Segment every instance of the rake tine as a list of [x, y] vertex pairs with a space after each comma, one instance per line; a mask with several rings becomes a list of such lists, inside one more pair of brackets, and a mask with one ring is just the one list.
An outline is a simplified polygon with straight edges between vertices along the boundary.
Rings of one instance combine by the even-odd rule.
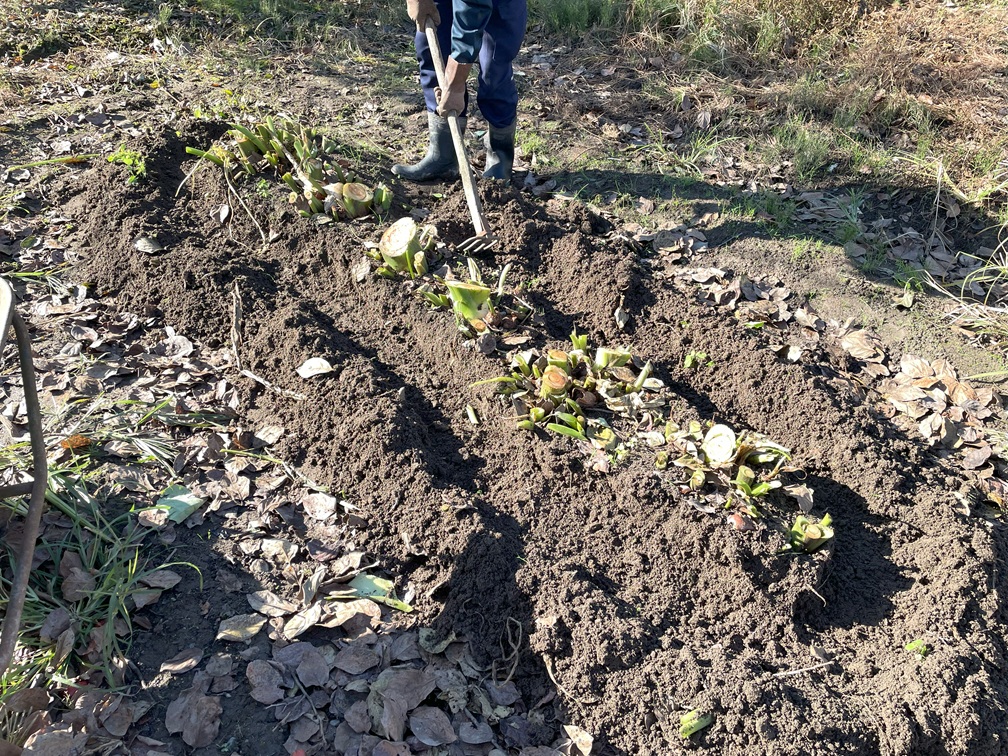
[[479, 235], [468, 238], [459, 245], [459, 249], [466, 254], [473, 255], [479, 254], [490, 251], [496, 243], [496, 239], [489, 235]]

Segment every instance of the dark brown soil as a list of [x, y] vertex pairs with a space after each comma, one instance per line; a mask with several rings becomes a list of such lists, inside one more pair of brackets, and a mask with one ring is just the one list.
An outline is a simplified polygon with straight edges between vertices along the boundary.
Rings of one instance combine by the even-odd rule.
[[[259, 254], [260, 236], [238, 207], [226, 228], [212, 216], [228, 192], [215, 174], [203, 171], [174, 199], [185, 168], [184, 142], [169, 132], [153, 147], [145, 187], [124, 187], [113, 166], [91, 168], [60, 189], [64, 213], [78, 223], [78, 242], [89, 241], [88, 279], [125, 308], [162, 315], [165, 323], [213, 347], [229, 345], [234, 283], [244, 299], [243, 352], [244, 367], [280, 387], [305, 392], [305, 401], [290, 400], [247, 379], [245, 412], [288, 429], [277, 453], [355, 503], [368, 521], [366, 548], [380, 559], [402, 590], [413, 585], [421, 621], [467, 636], [484, 663], [506, 656], [506, 627], [520, 625], [524, 645], [516, 679], [527, 701], [557, 693], [556, 721], [574, 722], [594, 733], [604, 753], [649, 754], [699, 747], [722, 753], [994, 754], [1003, 752], [1008, 690], [1004, 678], [1004, 531], [979, 518], [966, 520], [952, 510], [962, 476], [897, 430], [838, 382], [829, 349], [803, 365], [780, 362], [755, 334], [652, 273], [648, 265], [581, 204], [539, 201], [509, 188], [487, 188], [484, 201], [502, 243], [487, 267], [513, 262], [512, 281], [542, 313], [542, 325], [529, 328], [535, 345], [560, 342], [576, 327], [596, 344], [625, 342], [654, 365], [676, 395], [673, 417], [713, 419], [756, 430], [791, 448], [815, 492], [815, 514], [831, 513], [837, 526], [834, 544], [811, 556], [779, 556], [782, 537], [767, 526], [744, 534], [685, 502], [647, 454], [635, 453], [607, 474], [591, 472], [568, 440], [515, 433], [490, 388], [471, 389], [469, 384], [501, 373], [502, 359], [482, 356], [461, 338], [448, 315], [432, 311], [401, 282], [369, 277], [358, 284], [350, 268], [363, 258], [362, 240], [378, 236], [373, 224], [317, 226], [280, 211], [282, 200], [254, 206], [281, 238]], [[456, 185], [442, 203], [418, 197], [447, 241], [456, 243], [470, 233], [464, 202]], [[714, 711], [715, 723], [684, 746], [678, 734], [679, 716], [692, 708]], [[294, 368], [313, 355], [327, 358], [337, 372], [311, 381], [298, 379]], [[236, 728], [244, 751], [266, 753], [279, 736]], [[682, 357], [695, 348], [709, 353], [714, 369], [686, 372]], [[133, 249], [134, 236], [155, 233], [166, 251], [150, 257]], [[623, 334], [612, 315], [620, 301], [632, 318]], [[919, 637], [933, 650], [923, 659], [903, 647]], [[224, 722], [241, 723], [242, 687]], [[484, 421], [473, 427], [465, 413], [471, 403]], [[559, 727], [547, 721], [540, 743], [548, 743]], [[215, 135], [187, 133], [189, 144]]]

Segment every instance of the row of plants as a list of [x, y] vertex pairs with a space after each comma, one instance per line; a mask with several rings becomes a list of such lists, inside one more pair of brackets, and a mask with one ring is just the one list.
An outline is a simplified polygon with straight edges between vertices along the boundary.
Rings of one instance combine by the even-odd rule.
[[268, 118], [250, 127], [233, 123], [223, 138], [206, 149], [186, 147], [187, 153], [218, 166], [230, 180], [271, 173], [290, 188], [289, 202], [302, 217], [324, 216], [336, 219], [349, 220], [388, 213], [394, 196], [388, 186], [380, 182], [373, 185], [365, 183], [356, 168], [338, 152], [338, 144], [314, 129], [287, 118]]
[[[672, 475], [686, 493], [711, 496], [727, 509], [751, 518], [762, 517], [761, 501], [778, 488], [801, 504], [802, 513], [786, 531], [786, 551], [812, 552], [827, 542], [833, 535], [829, 514], [816, 524], [807, 517], [812, 501], [811, 488], [784, 480], [789, 474], [800, 475], [788, 449], [753, 431], [737, 433], [725, 424], [690, 422], [681, 427], [668, 416], [668, 397], [664, 383], [653, 375], [653, 366], [624, 348], [605, 346], [590, 349], [587, 336], [574, 331], [566, 348], [514, 349], [508, 356], [508, 372], [473, 385], [496, 385], [501, 396], [512, 404], [516, 429], [533, 432], [539, 429], [577, 441], [591, 454], [604, 456], [606, 463], [619, 463], [636, 444], [655, 448], [655, 467]], [[519, 329], [533, 308], [507, 289], [508, 265], [501, 270], [494, 286], [485, 282], [476, 262], [469, 257], [458, 272], [443, 261], [435, 227], [405, 217], [388, 226], [377, 244], [368, 249], [380, 277], [408, 279], [418, 295], [437, 308], [450, 310], [463, 337], [472, 338]], [[638, 430], [630, 437], [621, 432], [618, 422]]]

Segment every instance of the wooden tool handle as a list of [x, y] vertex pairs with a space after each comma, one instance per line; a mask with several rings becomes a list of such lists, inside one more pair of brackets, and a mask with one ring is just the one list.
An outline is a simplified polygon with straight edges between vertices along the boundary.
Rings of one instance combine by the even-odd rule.
[[[446, 115], [452, 136], [463, 186], [476, 234], [484, 236], [487, 232], [487, 227], [464, 144], [458, 116], [453, 112]], [[425, 27], [425, 32], [431, 52], [438, 82], [442, 91], [447, 91], [447, 81], [444, 62], [437, 36], [437, 31], [433, 22], [428, 17]]]

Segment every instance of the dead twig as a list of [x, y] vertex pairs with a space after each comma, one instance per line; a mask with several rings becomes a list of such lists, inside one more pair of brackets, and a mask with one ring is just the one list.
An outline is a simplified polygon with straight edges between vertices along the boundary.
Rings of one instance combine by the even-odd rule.
[[246, 213], [252, 221], [261, 236], [263, 251], [267, 248], [269, 244], [268, 238], [262, 227], [257, 220], [244, 200], [233, 185], [226, 167], [223, 172], [229, 191], [235, 198], [241, 207]]
[[584, 705], [591, 705], [599, 703], [599, 699], [582, 699], [576, 696], [566, 688], [559, 683], [554, 674], [552, 660], [549, 656], [544, 655], [543, 660], [549, 677], [556, 687], [566, 696], [575, 702]]
[[235, 280], [232, 295], [232, 309], [231, 342], [236, 365], [240, 373], [243, 369], [240, 353], [241, 351], [241, 329], [243, 317], [242, 301], [237, 279]]
[[240, 374], [255, 381], [267, 389], [275, 392], [282, 396], [298, 400], [303, 400], [307, 397], [300, 393], [281, 388], [276, 386], [270, 382], [246, 369], [241, 369]]
[[835, 660], [829, 660], [815, 665], [795, 670], [775, 673], [772, 677], [779, 679], [794, 676], [826, 667], [834, 663]]
[[[501, 649], [503, 663], [511, 663], [509, 671], [505, 679], [501, 682], [497, 682], [497, 660], [492, 663], [492, 678], [496, 686], [502, 686], [510, 682], [517, 669], [520, 658], [520, 652], [524, 642], [522, 625], [519, 621], [509, 616], [506, 622], [505, 631], [510, 652], [505, 652], [503, 638], [499, 641]], [[512, 629], [513, 625], [517, 627], [512, 635]]]

